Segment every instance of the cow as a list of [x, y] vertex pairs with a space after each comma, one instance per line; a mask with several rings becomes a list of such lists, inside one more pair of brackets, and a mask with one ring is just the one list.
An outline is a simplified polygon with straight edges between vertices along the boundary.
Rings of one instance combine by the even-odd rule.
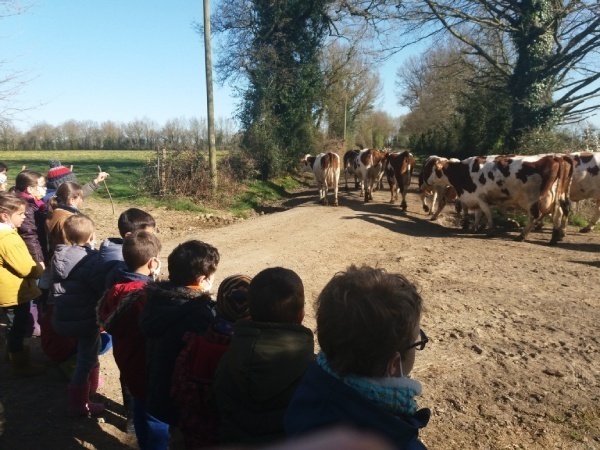
[[357, 160], [360, 150], [349, 150], [344, 154], [343, 161], [344, 165], [345, 183], [345, 190], [348, 191], [348, 175], [353, 175], [354, 177], [355, 189], [361, 187], [361, 197], [362, 195], [362, 181], [359, 181], [360, 171], [359, 164]]
[[319, 192], [319, 202], [328, 206], [327, 194], [329, 187], [333, 187], [334, 193], [334, 198], [333, 205], [338, 207], [338, 187], [340, 172], [340, 158], [336, 153], [330, 152], [325, 153], [321, 153], [315, 156], [308, 154], [301, 161], [303, 164], [303, 171], [312, 172], [314, 176]]
[[574, 172], [569, 197], [571, 201], [576, 202], [587, 199], [592, 199], [595, 201], [596, 209], [593, 216], [587, 226], [578, 231], [585, 233], [592, 231], [600, 218], [600, 152], [583, 152], [581, 153], [573, 153], [570, 155], [574, 161]]
[[[456, 190], [451, 186], [442, 186], [438, 185], [432, 186], [425, 182], [431, 175], [435, 167], [436, 161], [448, 161], [448, 159], [432, 155], [424, 163], [418, 178], [418, 185], [419, 195], [421, 199], [423, 210], [433, 216], [429, 219], [434, 222], [444, 208], [447, 201], [455, 202], [457, 198]], [[458, 159], [453, 158], [449, 160], [458, 162]], [[460, 203], [457, 203], [457, 209], [460, 209]], [[430, 199], [431, 205], [427, 204]]]
[[476, 212], [475, 228], [477, 230], [479, 218], [482, 214], [486, 217], [488, 229], [493, 230], [493, 224], [490, 205], [498, 205], [509, 207], [520, 207], [529, 213], [529, 220], [518, 239], [523, 241], [545, 214], [553, 214], [554, 222], [551, 244], [556, 244], [564, 235], [564, 229], [568, 212], [568, 193], [573, 172], [573, 159], [555, 155], [542, 155], [526, 156], [502, 155], [500, 156], [477, 156], [468, 158], [462, 161], [451, 161], [435, 160], [435, 168], [425, 182], [430, 185], [446, 186], [451, 185], [456, 190], [460, 203]]
[[403, 152], [397, 152], [388, 154], [385, 165], [384, 171], [386, 175], [390, 190], [390, 203], [393, 205], [398, 198], [398, 192], [400, 192], [402, 199], [400, 206], [403, 211], [407, 210], [406, 195], [411, 182], [412, 174], [415, 164], [415, 157], [408, 151]]
[[373, 199], [372, 194], [374, 183], [378, 182], [384, 169], [388, 154], [389, 153], [373, 149], [362, 149], [358, 156], [359, 165], [363, 184], [363, 190], [360, 195], [364, 195], [364, 201], [366, 203]]

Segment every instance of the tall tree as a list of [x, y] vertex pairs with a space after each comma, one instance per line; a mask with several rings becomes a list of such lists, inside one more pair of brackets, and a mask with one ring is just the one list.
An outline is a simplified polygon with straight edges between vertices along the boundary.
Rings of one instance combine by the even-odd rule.
[[354, 46], [341, 45], [338, 40], [333, 40], [325, 49], [321, 58], [325, 85], [322, 97], [322, 104], [318, 118], [324, 117], [327, 124], [327, 130], [329, 138], [345, 138], [349, 147], [354, 145], [354, 134], [357, 128], [357, 124], [374, 110], [376, 102], [381, 95], [382, 84], [375, 66], [365, 53]]
[[[517, 149], [525, 135], [531, 131], [548, 129], [558, 123], [580, 120], [600, 107], [599, 102], [587, 103], [600, 95], [597, 82], [600, 78], [600, 3], [596, 0], [409, 0], [400, 3], [389, 0], [364, 1], [360, 0], [340, 0], [342, 9], [376, 27], [382, 22], [399, 24], [403, 32], [396, 34], [414, 40], [417, 29], [423, 37], [446, 31], [467, 47], [471, 53], [486, 61], [497, 77], [502, 79], [511, 99], [510, 146]], [[498, 41], [504, 44], [500, 49], [497, 45]]]
[[216, 68], [221, 80], [242, 81], [238, 86], [241, 102], [238, 114], [243, 132], [242, 146], [257, 160], [261, 175], [267, 178], [281, 173], [296, 166], [298, 157], [308, 152], [314, 145], [317, 128], [315, 111], [322, 92], [322, 76], [319, 64], [319, 56], [328, 28], [326, 9], [331, 0], [223, 0], [212, 17], [215, 32], [220, 35], [219, 56]]

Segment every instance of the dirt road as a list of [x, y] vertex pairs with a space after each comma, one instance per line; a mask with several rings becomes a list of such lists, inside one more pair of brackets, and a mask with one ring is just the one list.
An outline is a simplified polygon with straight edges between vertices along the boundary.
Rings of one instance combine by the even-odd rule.
[[[376, 191], [374, 203], [364, 204], [356, 191], [341, 195], [339, 208], [315, 205], [316, 190], [299, 193], [281, 207], [291, 209], [218, 228], [204, 228], [197, 216], [156, 212], [163, 246], [163, 261], [176, 244], [192, 237], [215, 244], [222, 256], [216, 282], [233, 273], [255, 274], [266, 267], [280, 265], [296, 270], [304, 281], [307, 297], [307, 327], [314, 328], [313, 300], [332, 275], [351, 264], [371, 264], [404, 274], [419, 285], [427, 307], [421, 324], [432, 341], [418, 356], [413, 376], [424, 384], [419, 406], [432, 408], [432, 420], [421, 436], [430, 449], [499, 448], [555, 449], [600, 448], [600, 364], [598, 327], [600, 312], [597, 288], [600, 280], [600, 233], [581, 235], [572, 227], [559, 247], [548, 247], [549, 230], [532, 234], [528, 242], [513, 242], [516, 231], [492, 237], [464, 233], [455, 226], [450, 212], [437, 223], [428, 221], [414, 192], [409, 194], [406, 214], [388, 203], [389, 193]], [[117, 430], [123, 423], [116, 369], [111, 355], [102, 356], [102, 371], [108, 380], [101, 392], [112, 403], [104, 423], [66, 418], [66, 383], [52, 364], [40, 379], [15, 380], [7, 376], [6, 364], [2, 364], [0, 398], [6, 407], [9, 423], [0, 443], [1, 449], [72, 448], [130, 448], [134, 440]], [[100, 227], [114, 228], [115, 218], [106, 216], [92, 204], [89, 212]]]

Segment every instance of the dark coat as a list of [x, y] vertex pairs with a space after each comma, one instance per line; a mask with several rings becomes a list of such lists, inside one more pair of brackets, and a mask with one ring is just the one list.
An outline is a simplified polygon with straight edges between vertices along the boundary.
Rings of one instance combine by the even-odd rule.
[[146, 397], [146, 339], [139, 326], [139, 316], [146, 302], [144, 288], [153, 278], [139, 274], [125, 271], [120, 271], [117, 283], [107, 291], [98, 304], [97, 314], [99, 326], [112, 335], [113, 341], [113, 355], [121, 374], [120, 378], [129, 389], [133, 397], [142, 400]]
[[52, 320], [52, 324], [58, 334], [68, 337], [88, 336], [98, 329], [96, 321], [96, 307], [100, 294], [93, 287], [93, 281], [97, 273], [98, 251], [83, 246], [58, 244], [55, 250], [52, 262], [52, 275], [53, 279], [52, 292], [53, 300], [55, 305]]
[[288, 436], [294, 436], [324, 428], [329, 428], [336, 424], [346, 424], [362, 430], [373, 432], [388, 439], [397, 449], [410, 450], [424, 450], [425, 446], [418, 439], [419, 429], [427, 425], [430, 414], [429, 409], [421, 409], [412, 417], [396, 416], [383, 409], [373, 402], [325, 371], [315, 362], [309, 369], [297, 390], [290, 404], [285, 416], [285, 431]]
[[177, 425], [178, 421], [177, 409], [170, 397], [171, 383], [176, 360], [184, 345], [183, 336], [187, 331], [203, 335], [214, 317], [214, 303], [209, 295], [201, 291], [192, 289], [182, 286], [176, 286], [169, 283], [158, 283], [146, 287], [147, 302], [140, 315], [140, 327], [147, 339], [147, 386], [146, 398], [147, 412], [159, 420], [170, 425]]
[[47, 237], [45, 228], [46, 212], [45, 207], [40, 207], [30, 195], [22, 193], [18, 194], [27, 201], [25, 214], [25, 218], [22, 224], [18, 229], [19, 234], [25, 242], [30, 254], [36, 262], [41, 262], [48, 263], [48, 248]]
[[221, 444], [263, 444], [279, 440], [284, 436], [283, 419], [284, 413], [304, 373], [314, 359], [314, 340], [312, 331], [301, 325], [241, 321], [236, 324], [233, 338], [230, 347], [221, 360], [214, 377], [213, 394], [221, 420]]

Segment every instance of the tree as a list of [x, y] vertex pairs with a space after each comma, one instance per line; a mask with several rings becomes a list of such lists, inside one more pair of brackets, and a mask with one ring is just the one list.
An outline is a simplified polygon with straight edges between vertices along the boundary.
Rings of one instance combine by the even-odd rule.
[[596, 0], [523, 0], [411, 0], [400, 3], [387, 0], [366, 1], [360, 0], [341, 0], [341, 8], [351, 16], [370, 23], [375, 29], [383, 23], [395, 23], [404, 30], [396, 35], [406, 38], [408, 43], [414, 41], [417, 30], [423, 38], [446, 31], [463, 44], [470, 54], [478, 56], [504, 85], [510, 97], [510, 148], [517, 148], [527, 133], [552, 128], [555, 124], [580, 120], [599, 108], [598, 104], [585, 103], [600, 96], [600, 89], [596, 83], [600, 78], [598, 51], [600, 44], [600, 3]]
[[[18, 97], [28, 80], [27, 73], [23, 71], [7, 69], [10, 61], [4, 60], [0, 60], [0, 125], [4, 125], [10, 121], [16, 113], [25, 111], [27, 108], [18, 102]], [[15, 0], [0, 0], [0, 22], [12, 16], [23, 14], [32, 6], [29, 3]]]
[[325, 117], [327, 124], [327, 133], [330, 138], [345, 138], [350, 146], [353, 146], [356, 126], [360, 121], [373, 111], [375, 103], [381, 94], [382, 84], [371, 60], [355, 46], [345, 46], [334, 40], [326, 48], [321, 58], [324, 77], [324, 89], [320, 114]]
[[214, 30], [221, 37], [216, 68], [221, 81], [243, 82], [237, 86], [242, 101], [237, 115], [243, 131], [242, 145], [257, 162], [262, 176], [268, 178], [284, 172], [296, 166], [298, 158], [314, 148], [316, 133], [316, 110], [322, 91], [323, 80], [319, 65], [319, 56], [328, 28], [327, 7], [333, 0], [225, 0], [220, 3], [213, 17]]

